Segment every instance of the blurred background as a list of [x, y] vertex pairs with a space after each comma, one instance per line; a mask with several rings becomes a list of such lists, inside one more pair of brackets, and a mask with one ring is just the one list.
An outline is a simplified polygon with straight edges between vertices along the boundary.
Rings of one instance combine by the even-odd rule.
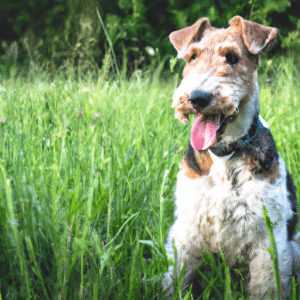
[[[228, 27], [228, 22], [233, 16], [238, 15], [259, 23], [279, 28], [281, 36], [281, 54], [291, 56], [298, 57], [300, 53], [300, 0], [294, 0], [200, 0], [65, 0], [1, 0], [0, 11], [0, 72], [9, 74], [12, 66], [27, 68], [29, 66], [43, 68], [51, 72], [56, 72], [71, 66], [80, 68], [81, 72], [100, 68], [112, 58], [115, 62], [112, 67], [130, 75], [133, 71], [148, 68], [153, 68], [162, 63], [164, 68], [168, 69], [169, 59], [177, 54], [168, 39], [169, 33], [184, 27], [190, 25], [200, 18], [205, 16], [209, 18], [214, 27]], [[111, 58], [112, 50], [111, 44], [115, 53]]]

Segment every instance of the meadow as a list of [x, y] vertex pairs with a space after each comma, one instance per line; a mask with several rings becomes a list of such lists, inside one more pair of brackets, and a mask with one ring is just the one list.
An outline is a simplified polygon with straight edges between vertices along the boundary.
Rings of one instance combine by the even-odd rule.
[[[164, 299], [160, 282], [169, 264], [163, 246], [166, 235], [174, 219], [174, 189], [181, 159], [188, 142], [191, 125], [183, 125], [175, 119], [171, 103], [173, 91], [177, 85], [179, 76], [175, 74], [162, 76], [159, 70], [150, 74], [134, 73], [130, 80], [123, 78], [112, 79], [104, 71], [97, 76], [56, 75], [51, 77], [44, 73], [36, 71], [24, 76], [16, 72], [9, 77], [0, 78], [0, 281], [0, 299], [152, 299]], [[300, 199], [300, 71], [291, 59], [276, 63], [264, 61], [260, 70], [261, 102], [261, 114], [271, 128], [279, 151], [284, 158], [298, 188], [298, 199]], [[198, 296], [187, 295], [188, 299], [248, 299], [243, 283], [243, 271], [236, 269], [236, 280], [230, 278], [224, 262], [217, 263], [208, 255], [199, 269], [199, 280], [202, 290]], [[298, 288], [294, 284], [290, 299], [300, 299]]]

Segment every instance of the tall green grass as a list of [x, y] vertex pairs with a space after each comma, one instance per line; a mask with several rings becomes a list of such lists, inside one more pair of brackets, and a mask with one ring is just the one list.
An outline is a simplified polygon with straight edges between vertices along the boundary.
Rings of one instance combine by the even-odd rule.
[[[56, 76], [50, 79], [47, 75], [36, 73], [29, 77], [23, 77], [16, 74], [9, 79], [0, 79], [0, 249], [0, 292], [3, 299], [164, 299], [160, 283], [169, 263], [162, 245], [173, 219], [174, 188], [179, 165], [183, 152], [175, 153], [180, 147], [186, 148], [191, 126], [180, 124], [174, 117], [174, 112], [170, 107], [173, 91], [177, 84], [177, 76], [161, 79], [159, 72], [146, 77], [136, 72], [130, 80], [120, 79], [111, 80], [107, 78], [108, 68], [101, 76], [94, 78], [77, 79], [72, 76]], [[261, 108], [263, 116], [270, 126], [280, 151], [295, 181], [296, 186], [300, 186], [299, 165], [300, 144], [298, 137], [300, 130], [299, 113], [300, 73], [286, 62], [278, 68], [267, 64], [261, 76]], [[240, 282], [230, 280], [225, 264], [222, 259], [218, 265], [209, 255], [203, 262], [199, 271], [204, 291], [200, 299], [223, 299], [226, 292], [234, 299], [248, 299], [242, 284], [242, 271], [235, 270]], [[293, 299], [300, 299], [296, 292]]]

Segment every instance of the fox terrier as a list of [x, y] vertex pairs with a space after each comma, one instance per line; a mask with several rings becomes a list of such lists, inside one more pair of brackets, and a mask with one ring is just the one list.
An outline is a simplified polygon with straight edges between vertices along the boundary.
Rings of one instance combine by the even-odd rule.
[[172, 106], [175, 110], [175, 117], [184, 123], [188, 123], [190, 114], [196, 114], [188, 146], [181, 163], [176, 189], [176, 219], [170, 230], [165, 243], [165, 249], [170, 260], [175, 260], [174, 248], [177, 249], [177, 266], [171, 265], [162, 282], [164, 291], [169, 289], [168, 295], [174, 294], [174, 282], [186, 262], [186, 266], [182, 283], [182, 294], [186, 291], [196, 267], [200, 263], [204, 253], [223, 253], [227, 266], [232, 269], [239, 259], [247, 264], [249, 269], [248, 291], [253, 299], [269, 298], [269, 288], [273, 296], [277, 295], [271, 254], [266, 250], [270, 247], [270, 240], [263, 213], [263, 205], [267, 210], [272, 224], [278, 259], [281, 287], [281, 297], [289, 296], [294, 268], [300, 268], [300, 235], [296, 233], [298, 211], [295, 185], [282, 157], [278, 152], [270, 130], [260, 115], [259, 92], [257, 71], [260, 61], [259, 55], [271, 49], [278, 35], [278, 29], [247, 21], [238, 15], [230, 20], [230, 27], [223, 29], [213, 28], [207, 18], [202, 18], [193, 25], [170, 34], [170, 39], [177, 51], [179, 58], [183, 58], [186, 62], [181, 83], [174, 92]]

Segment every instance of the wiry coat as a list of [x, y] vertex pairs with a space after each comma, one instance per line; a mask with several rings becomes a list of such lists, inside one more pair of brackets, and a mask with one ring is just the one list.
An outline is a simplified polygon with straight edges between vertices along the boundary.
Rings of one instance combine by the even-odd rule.
[[[183, 74], [184, 79], [174, 93], [173, 106], [176, 112], [175, 116], [183, 122], [187, 122], [189, 113], [203, 114], [208, 119], [215, 115], [221, 115], [225, 118], [218, 126], [217, 139], [206, 149], [198, 150], [190, 143], [182, 161], [176, 188], [176, 219], [169, 232], [165, 245], [168, 256], [174, 260], [173, 239], [178, 253], [177, 266], [177, 274], [174, 274], [174, 266], [170, 265], [163, 281], [163, 288], [167, 289], [178, 275], [185, 261], [187, 263], [182, 286], [183, 293], [187, 287], [197, 266], [201, 261], [201, 256], [206, 252], [219, 253], [221, 248], [228, 266], [233, 268], [238, 258], [249, 265], [250, 279], [248, 286], [252, 299], [259, 299], [269, 297], [268, 288], [276, 295], [276, 289], [271, 255], [267, 250], [271, 245], [263, 214], [263, 205], [265, 206], [271, 219], [278, 256], [282, 297], [290, 294], [293, 266], [300, 268], [300, 237], [295, 232], [298, 218], [296, 192], [295, 186], [283, 160], [278, 152], [270, 130], [259, 114], [259, 91], [256, 72], [259, 62], [258, 54], [269, 48], [277, 34], [276, 29], [264, 26], [236, 17], [231, 20], [231, 28], [217, 30], [210, 26], [208, 19], [203, 18], [192, 26], [171, 34], [171, 40], [178, 52], [180, 57], [184, 57], [188, 62]], [[226, 56], [229, 52], [238, 57], [235, 61], [239, 63], [231, 64]], [[261, 35], [255, 37], [256, 29], [260, 29]], [[172, 286], [169, 295], [173, 292]]]

